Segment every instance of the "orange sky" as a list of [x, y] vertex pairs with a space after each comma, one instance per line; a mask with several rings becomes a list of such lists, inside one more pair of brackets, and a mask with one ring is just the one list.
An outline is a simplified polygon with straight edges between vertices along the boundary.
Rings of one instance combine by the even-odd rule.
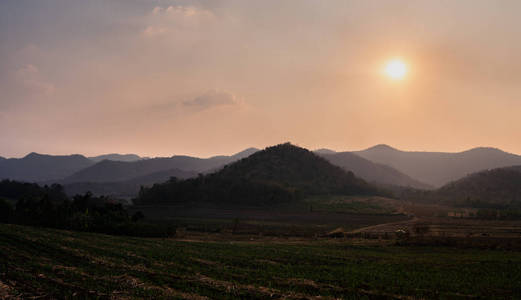
[[[287, 141], [312, 149], [356, 150], [383, 143], [406, 150], [459, 151], [478, 146], [492, 146], [521, 155], [521, 21], [518, 16], [520, 1], [238, 1], [195, 1], [139, 0], [125, 1], [5, 0], [0, 6], [0, 157], [20, 157], [32, 151], [55, 154], [80, 153], [90, 155], [113, 152], [158, 156], [185, 154], [204, 156], [233, 153], [248, 147], [262, 147]], [[409, 70], [404, 80], [391, 80], [382, 74], [386, 61], [400, 57]]]

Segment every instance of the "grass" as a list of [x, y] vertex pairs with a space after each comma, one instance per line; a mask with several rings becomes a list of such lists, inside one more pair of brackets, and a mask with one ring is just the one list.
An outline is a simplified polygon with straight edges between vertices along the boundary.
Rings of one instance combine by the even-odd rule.
[[406, 296], [429, 298], [521, 298], [521, 253], [515, 252], [437, 247], [418, 247], [372, 244], [362, 245], [347, 241], [326, 240], [293, 242], [282, 239], [276, 242], [257, 241], [251, 242], [224, 241], [208, 242], [120, 237], [9, 225], [0, 225], [0, 262], [5, 261], [8, 265], [7, 275], [3, 270], [0, 284], [5, 293], [15, 297], [26, 298], [38, 296], [53, 298], [146, 298], [199, 299], [205, 297], [213, 299], [276, 298], [305, 299], [320, 295], [333, 298], [402, 298]]

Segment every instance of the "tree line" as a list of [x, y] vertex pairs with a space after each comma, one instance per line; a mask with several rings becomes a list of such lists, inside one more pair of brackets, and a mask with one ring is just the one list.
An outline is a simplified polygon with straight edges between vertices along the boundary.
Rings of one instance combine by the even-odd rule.
[[41, 186], [33, 183], [23, 183], [15, 181], [3, 180], [0, 184], [0, 222], [7, 223], [81, 231], [95, 232], [118, 235], [166, 237], [175, 234], [175, 228], [167, 225], [143, 222], [144, 214], [139, 211], [130, 216], [123, 205], [105, 196], [96, 197], [89, 192], [69, 198], [64, 192], [62, 186], [57, 184]]

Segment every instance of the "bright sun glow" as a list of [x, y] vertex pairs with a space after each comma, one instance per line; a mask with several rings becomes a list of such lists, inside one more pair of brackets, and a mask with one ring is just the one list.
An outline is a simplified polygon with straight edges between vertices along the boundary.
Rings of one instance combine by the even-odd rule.
[[385, 71], [386, 75], [393, 79], [403, 79], [407, 72], [407, 68], [405, 64], [405, 63], [400, 60], [396, 59], [390, 61], [386, 64]]

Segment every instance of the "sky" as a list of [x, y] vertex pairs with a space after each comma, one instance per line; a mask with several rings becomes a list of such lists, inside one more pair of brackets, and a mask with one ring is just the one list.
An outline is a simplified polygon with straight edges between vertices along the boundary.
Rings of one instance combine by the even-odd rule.
[[[234, 153], [249, 147], [263, 147], [288, 141], [310, 149], [357, 150], [384, 143], [400, 149], [456, 152], [479, 146], [491, 146], [521, 155], [521, 1], [463, 1], [279, 0], [269, 1], [71, 0], [1, 0], [0, 5], [0, 157], [21, 157], [29, 153], [70, 154], [134, 153], [151, 157], [184, 154], [199, 156]], [[387, 61], [400, 59], [408, 68], [402, 80], [392, 79], [383, 72]]]

